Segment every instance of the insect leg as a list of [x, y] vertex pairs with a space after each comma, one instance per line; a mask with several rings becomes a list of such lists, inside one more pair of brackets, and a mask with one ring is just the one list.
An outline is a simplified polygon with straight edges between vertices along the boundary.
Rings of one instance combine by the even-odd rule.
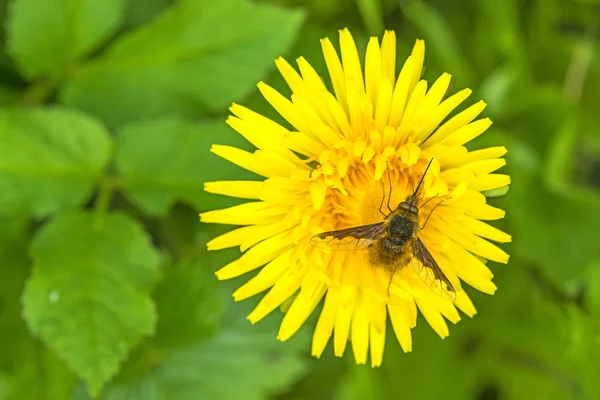
[[426, 202], [422, 204], [420, 208], [419, 206], [419, 209], [423, 208], [428, 202], [432, 200], [438, 196], [438, 194], [436, 194], [436, 195], [432, 197], [425, 201]]
[[389, 283], [388, 281], [387, 292], [388, 297], [390, 297], [390, 293], [389, 290], [394, 276], [396, 272], [395, 270], [391, 275], [390, 278]]
[[387, 215], [382, 211], [383, 204], [385, 199], [385, 191], [384, 182], [382, 179], [382, 197], [379, 209], [379, 211], [386, 219]]
[[430, 217], [434, 211], [445, 199], [443, 199], [437, 204], [436, 204], [429, 214], [424, 224], [420, 229], [424, 229]]
[[387, 170], [389, 185], [390, 185], [388, 199], [387, 203], [387, 207], [390, 213], [394, 211], [390, 208], [390, 202], [392, 191], [392, 187], [391, 176], [388, 168]]

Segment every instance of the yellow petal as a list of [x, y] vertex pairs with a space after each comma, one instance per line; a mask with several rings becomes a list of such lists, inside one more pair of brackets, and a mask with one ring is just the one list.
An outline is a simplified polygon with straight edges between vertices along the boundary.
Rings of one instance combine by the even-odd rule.
[[247, 170], [266, 177], [274, 175], [277, 172], [260, 163], [255, 154], [234, 147], [222, 145], [212, 145], [211, 152]]
[[259, 82], [257, 86], [263, 96], [279, 114], [297, 129], [301, 131], [310, 131], [310, 124], [315, 122], [314, 118], [311, 118], [307, 115], [299, 111], [299, 107], [295, 107], [293, 103], [271, 87], [263, 82]]
[[375, 109], [377, 105], [378, 94], [382, 71], [381, 58], [381, 54], [378, 39], [375, 37], [371, 37], [367, 46], [365, 61], [365, 68], [366, 90], [367, 95], [371, 102], [371, 103]]
[[270, 224], [252, 225], [239, 228], [228, 232], [213, 239], [206, 244], [209, 251], [218, 250], [237, 246], [241, 246], [243, 251], [249, 247], [265, 239], [281, 232], [287, 229], [284, 222], [279, 221], [275, 223]]
[[390, 112], [392, 97], [392, 85], [391, 81], [384, 77], [380, 82], [378, 96], [376, 101], [375, 116], [375, 121], [379, 130], [383, 130], [388, 120]]
[[408, 57], [404, 64], [394, 88], [390, 110], [390, 114], [388, 120], [388, 124], [396, 128], [399, 126], [403, 116], [407, 100], [409, 96], [409, 91], [413, 74], [416, 67], [415, 61], [412, 57]]
[[386, 336], [385, 327], [385, 321], [383, 321], [384, 330], [380, 332], [371, 326], [370, 331], [370, 343], [371, 365], [373, 367], [379, 367], [382, 363], [385, 344], [385, 334]]
[[278, 280], [290, 267], [290, 256], [292, 253], [292, 249], [289, 249], [281, 254], [263, 267], [257, 275], [239, 288], [233, 293], [234, 301], [240, 301], [249, 298], [267, 289], [275, 284]]
[[473, 317], [477, 312], [471, 300], [466, 293], [462, 290], [457, 292], [457, 297], [454, 304], [462, 311], [470, 317]]
[[404, 352], [412, 352], [412, 340], [411, 329], [404, 315], [400, 310], [400, 309], [392, 305], [388, 305], [388, 310], [392, 324], [393, 329], [396, 336]]
[[364, 84], [361, 65], [357, 49], [355, 43], [349, 30], [345, 28], [339, 31], [339, 37], [343, 68], [346, 79], [346, 81], [354, 81], [358, 90], [362, 93], [364, 93]]
[[310, 157], [315, 158], [326, 148], [321, 143], [311, 138], [304, 133], [296, 132], [291, 132], [286, 135], [284, 139], [284, 143], [289, 149]]
[[294, 93], [300, 92], [302, 87], [304, 84], [302, 77], [298, 73], [286, 60], [280, 57], [274, 61], [277, 68], [286, 82], [290, 88]]
[[282, 232], [267, 239], [259, 243], [250, 249], [239, 258], [228, 264], [216, 272], [217, 277], [221, 280], [234, 278], [264, 265], [289, 249], [292, 244], [289, 236], [286, 232]]
[[475, 234], [482, 237], [498, 242], [502, 243], [506, 243], [511, 241], [511, 236], [492, 226], [482, 221], [469, 217], [464, 217], [461, 222], [464, 227], [470, 230]]
[[424, 99], [427, 88], [427, 83], [425, 80], [421, 80], [415, 87], [414, 91], [412, 93], [408, 102], [398, 130], [401, 134], [408, 135], [415, 132], [408, 131], [411, 127], [415, 114], [419, 106]]
[[346, 88], [346, 79], [343, 68], [337, 53], [333, 45], [329, 39], [327, 38], [321, 40], [322, 49], [328, 70], [332, 83], [336, 97], [347, 115], [349, 115], [348, 110]]
[[304, 57], [299, 57], [296, 61], [300, 70], [300, 72], [305, 83], [309, 87], [311, 94], [317, 95], [324, 91], [328, 90], [327, 89], [324, 84], [317, 72]]
[[505, 159], [500, 158], [498, 159], [491, 159], [476, 161], [468, 164], [462, 167], [474, 173], [478, 176], [489, 174], [499, 169], [506, 164]]
[[416, 301], [419, 309], [428, 323], [434, 330], [442, 339], [448, 337], [449, 333], [448, 327], [444, 319], [438, 310], [433, 307], [426, 301], [422, 301], [417, 299]]
[[327, 187], [323, 181], [313, 182], [310, 186], [310, 192], [312, 200], [313, 206], [315, 210], [319, 210], [322, 206], [324, 202], [327, 190]]
[[278, 154], [266, 151], [258, 150], [253, 153], [249, 153], [243, 150], [234, 147], [221, 145], [212, 145], [211, 151], [221, 157], [243, 168], [263, 176], [268, 177], [276, 175], [284, 175], [289, 174], [297, 168], [292, 162]]
[[468, 215], [474, 218], [484, 220], [496, 220], [504, 218], [505, 214], [504, 210], [491, 206], [487, 204], [481, 204], [474, 207], [466, 211], [466, 215]]
[[290, 211], [289, 206], [280, 206], [272, 205], [262, 202], [250, 202], [224, 209], [206, 212], [200, 214], [200, 221], [207, 223], [215, 223], [237, 225], [248, 225], [272, 223], [278, 221]]
[[214, 182], [208, 182], [204, 184], [204, 190], [210, 193], [223, 195], [240, 198], [251, 199], [258, 199], [260, 195], [259, 194], [264, 184], [263, 182], [253, 181], [218, 181]]
[[351, 338], [352, 347], [356, 363], [359, 364], [366, 364], [369, 345], [369, 322], [368, 313], [369, 311], [366, 303], [364, 294], [359, 297], [359, 299], [352, 319]]
[[353, 314], [355, 309], [356, 293], [355, 287], [347, 285], [341, 288], [340, 297], [340, 303], [339, 303], [335, 319], [334, 342], [334, 354], [339, 357], [343, 356], [347, 343]]
[[510, 176], [503, 174], [489, 174], [477, 178], [469, 183], [469, 187], [474, 190], [481, 191], [485, 191], [494, 189], [502, 187], [509, 185], [511, 181]]
[[441, 142], [447, 145], [462, 145], [472, 140], [477, 137], [484, 132], [491, 126], [492, 122], [489, 118], [483, 118], [485, 119], [478, 120], [460, 128], [449, 135]]
[[319, 317], [313, 336], [313, 338], [311, 354], [319, 358], [323, 352], [332, 334], [337, 310], [337, 295], [334, 291], [329, 290], [326, 296], [324, 306]]
[[383, 36], [381, 48], [381, 55], [382, 79], [387, 79], [390, 83], [395, 81], [395, 77], [396, 73], [395, 71], [396, 53], [396, 39], [395, 32], [393, 31], [386, 30]]
[[278, 340], [283, 341], [287, 340], [297, 332], [300, 327], [304, 324], [322, 298], [326, 291], [326, 287], [321, 281], [318, 285], [318, 289], [313, 298], [308, 299], [302, 296], [297, 296], [289, 309], [286, 313], [284, 318], [281, 324], [277, 338]]
[[[324, 123], [333, 128], [336, 129], [336, 120], [332, 110], [328, 106], [329, 102], [328, 99], [332, 97], [324, 85], [318, 74], [310, 64], [301, 56], [297, 61], [297, 62], [304, 80], [304, 91], [296, 93], [299, 95], [305, 100]], [[341, 112], [343, 112], [340, 106], [340, 108]]]
[[425, 45], [423, 40], [416, 40], [416, 41], [412, 51], [411, 56], [415, 61], [415, 68], [412, 75], [409, 90], [409, 96], [410, 96], [418, 81], [421, 79], [424, 60], [425, 52]]
[[[471, 95], [472, 91], [469, 89], [464, 89], [446, 99], [435, 109], [427, 120], [422, 124], [420, 129], [416, 134], [417, 139], [425, 141], [445, 118], [459, 105]], [[428, 140], [426, 148], [434, 144], [434, 142]]]
[[246, 317], [253, 325], [269, 314], [278, 307], [298, 290], [305, 275], [299, 271], [288, 271], [279, 279], [271, 289], [263, 298], [253, 311]]
[[[453, 159], [448, 159], [448, 163], [446, 165], [447, 168], [453, 168], [474, 163], [479, 161], [497, 159], [505, 155], [508, 152], [504, 146], [497, 146], [484, 149], [477, 150], [465, 153], [458, 157], [454, 157]], [[462, 146], [458, 148], [465, 149]]]
[[483, 110], [486, 106], [486, 102], [481, 101], [469, 107], [452, 118], [441, 126], [432, 136], [429, 143], [435, 143], [443, 141], [448, 135], [465, 126], [475, 119]]
[[352, 133], [349, 121], [349, 115], [347, 99], [346, 97], [345, 102], [345, 110], [335, 98], [328, 92], [322, 94], [325, 106], [334, 118], [337, 128], [336, 130], [332, 125], [331, 129], [333, 129], [337, 132], [341, 132], [342, 136], [347, 138], [352, 136]]
[[[415, 114], [413, 124], [418, 126], [422, 125], [423, 118], [431, 119], [442, 99], [446, 93], [450, 84], [451, 75], [447, 73], [444, 73], [437, 79], [426, 94], [419, 106], [419, 108]], [[418, 132], [420, 129], [416, 129]]]

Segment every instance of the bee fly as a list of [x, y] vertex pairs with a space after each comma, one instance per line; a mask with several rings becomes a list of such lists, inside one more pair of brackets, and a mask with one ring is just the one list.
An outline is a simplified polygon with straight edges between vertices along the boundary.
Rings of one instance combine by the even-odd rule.
[[420, 230], [419, 219], [419, 209], [417, 205], [417, 199], [421, 185], [433, 159], [427, 166], [417, 186], [412, 194], [394, 210], [390, 208], [389, 203], [391, 195], [391, 180], [387, 207], [390, 213], [386, 214], [382, 211], [383, 199], [379, 211], [386, 217], [382, 222], [320, 233], [311, 238], [310, 244], [318, 248], [324, 248], [334, 250], [356, 250], [364, 248], [368, 248], [368, 258], [371, 265], [383, 268], [391, 273], [390, 283], [395, 273], [411, 263], [419, 276], [431, 289], [451, 302], [456, 299], [456, 293], [453, 286], [418, 236]]

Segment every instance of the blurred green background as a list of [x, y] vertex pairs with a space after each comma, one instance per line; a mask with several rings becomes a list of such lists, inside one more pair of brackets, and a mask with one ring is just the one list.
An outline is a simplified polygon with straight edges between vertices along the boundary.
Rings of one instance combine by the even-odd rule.
[[[402, 0], [179, 0], [0, 0], [1, 41], [0, 69], [0, 399], [174, 399], [312, 399], [600, 399], [600, 59], [597, 54], [600, 37], [600, 1], [594, 0]], [[450, 337], [441, 341], [421, 317], [414, 332], [413, 353], [403, 354], [390, 329], [382, 368], [355, 365], [350, 349], [338, 360], [329, 346], [320, 360], [309, 357], [314, 318], [286, 344], [275, 340], [280, 311], [252, 327], [244, 318], [256, 300], [233, 304], [230, 292], [248, 278], [218, 283], [212, 272], [239, 255], [236, 250], [206, 253], [205, 242], [228, 228], [199, 224], [197, 212], [233, 205], [236, 200], [202, 193], [203, 182], [220, 179], [252, 179], [252, 175], [209, 154], [210, 143], [231, 144], [250, 150], [250, 145], [223, 123], [234, 100], [277, 119], [254, 86], [262, 79], [287, 94], [272, 61], [281, 54], [291, 61], [302, 55], [326, 76], [318, 39], [328, 36], [337, 44], [337, 29], [349, 27], [363, 53], [369, 35], [381, 35], [384, 28], [396, 30], [400, 66], [417, 38], [426, 39], [426, 79], [432, 80], [445, 70], [453, 75], [453, 89], [473, 88], [471, 100], [484, 99], [495, 125], [472, 146], [504, 145], [509, 149], [505, 170], [513, 179], [509, 194], [489, 201], [508, 210], [506, 219], [495, 225], [513, 234], [513, 243], [503, 247], [512, 255], [508, 266], [489, 263], [499, 290], [489, 297], [468, 288], [479, 314], [452, 327]]]

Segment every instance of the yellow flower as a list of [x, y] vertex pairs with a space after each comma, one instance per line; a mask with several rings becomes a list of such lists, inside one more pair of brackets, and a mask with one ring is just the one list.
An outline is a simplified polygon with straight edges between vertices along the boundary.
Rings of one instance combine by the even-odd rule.
[[[353, 38], [348, 30], [340, 31], [341, 60], [328, 38], [321, 41], [333, 92], [304, 58], [297, 59], [299, 73], [281, 57], [275, 63], [293, 93], [290, 100], [261, 81], [257, 86], [265, 98], [291, 126], [285, 127], [240, 105], [233, 104], [227, 123], [259, 149], [252, 153], [215, 143], [211, 152], [266, 178], [262, 181], [219, 181], [205, 184], [207, 192], [253, 200], [242, 205], [200, 214], [203, 222], [242, 226], [208, 242], [209, 251], [239, 246], [245, 254], [216, 272], [218, 279], [228, 279], [259, 270], [248, 282], [233, 293], [236, 302], [266, 291], [260, 303], [247, 318], [254, 324], [290, 299], [277, 339], [290, 339], [324, 298], [312, 344], [312, 354], [319, 358], [333, 334], [334, 355], [341, 356], [350, 340], [356, 363], [366, 363], [370, 348], [372, 366], [381, 365], [384, 349], [387, 315], [404, 352], [412, 351], [411, 329], [416, 325], [417, 309], [442, 339], [449, 334], [446, 321], [459, 322], [458, 308], [470, 317], [477, 312], [461, 285], [461, 281], [489, 295], [497, 290], [484, 259], [506, 263], [509, 255], [488, 241], [509, 242], [512, 237], [482, 221], [504, 218], [504, 211], [489, 205], [481, 192], [509, 185], [510, 176], [492, 173], [504, 165], [504, 146], [468, 151], [463, 145], [483, 133], [492, 124], [488, 118], [476, 119], [486, 105], [481, 101], [448, 118], [449, 114], [472, 93], [467, 88], [445, 99], [451, 76], [445, 73], [430, 86], [421, 78], [424, 58], [424, 42], [419, 39], [396, 77], [396, 41], [394, 32], [386, 32], [380, 45], [377, 38], [371, 38], [366, 49], [364, 74]], [[430, 160], [434, 159], [424, 179], [419, 215], [421, 227], [430, 214], [430, 220], [418, 234], [456, 290], [454, 303], [434, 292], [421, 280], [413, 268], [406, 266], [392, 276], [386, 269], [370, 265], [366, 250], [333, 251], [316, 248], [308, 243], [313, 235], [322, 232], [382, 221], [379, 207], [391, 181], [393, 209], [413, 191]], [[436, 196], [444, 201], [436, 208], [437, 201], [423, 202]]]

